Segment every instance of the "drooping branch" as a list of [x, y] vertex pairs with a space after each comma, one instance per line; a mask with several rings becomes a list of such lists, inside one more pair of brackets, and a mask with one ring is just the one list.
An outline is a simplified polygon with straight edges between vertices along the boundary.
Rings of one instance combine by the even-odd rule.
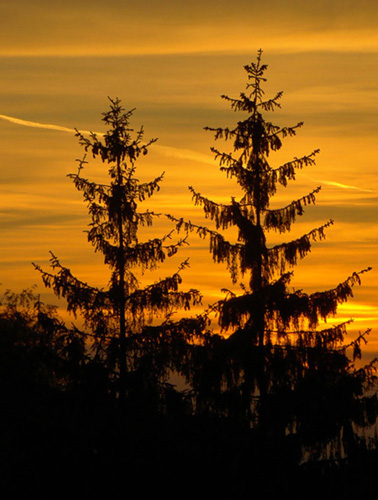
[[179, 286], [182, 281], [180, 271], [188, 266], [188, 261], [184, 261], [177, 272], [171, 276], [159, 280], [152, 284], [134, 291], [126, 297], [125, 306], [129, 313], [129, 317], [134, 329], [152, 321], [154, 316], [162, 315], [176, 308], [187, 310], [193, 305], [197, 305], [201, 303], [202, 297], [198, 290], [192, 289], [186, 292], [179, 291]]
[[[129, 242], [131, 224], [129, 224], [129, 232], [124, 234], [123, 256], [124, 254], [125, 269], [129, 269], [133, 267], [140, 266], [143, 273], [147, 269], [151, 270], [156, 269], [158, 264], [164, 262], [167, 256], [171, 258], [186, 242], [186, 238], [180, 240], [175, 243], [166, 245], [164, 242], [171, 237], [172, 231], [161, 238], [155, 238], [142, 242], [133, 241]], [[104, 222], [106, 223], [92, 225], [91, 229], [88, 232], [88, 239], [93, 245], [97, 251], [101, 252], [104, 256], [104, 262], [109, 265], [112, 269], [116, 268], [119, 260], [120, 251], [119, 244], [119, 235], [111, 222]], [[135, 228], [133, 229], [136, 233], [138, 225], [134, 224]]]
[[252, 93], [248, 97], [243, 91], [238, 98], [232, 98], [226, 95], [221, 95], [221, 98], [229, 102], [231, 107], [235, 111], [244, 111], [250, 113], [256, 112], [256, 108], [261, 107], [265, 111], [274, 111], [275, 108], [279, 107], [280, 109], [281, 105], [278, 101], [282, 98], [283, 92], [278, 92], [275, 97], [267, 100], [262, 100], [262, 93], [259, 98], [257, 103]]
[[320, 152], [319, 148], [310, 154], [299, 158], [294, 158], [294, 160], [290, 161], [275, 169], [272, 169], [272, 175], [277, 179], [279, 183], [286, 187], [288, 180], [295, 180], [295, 173], [297, 169], [301, 169], [306, 166], [311, 166], [315, 165], [314, 156]]
[[108, 203], [110, 192], [109, 194], [110, 186], [103, 184], [99, 184], [88, 180], [80, 176], [78, 172], [75, 174], [68, 174], [67, 176], [73, 180], [75, 186], [79, 191], [83, 191], [84, 198], [87, 202], [91, 202], [96, 199], [98, 199], [100, 203]]
[[210, 237], [210, 253], [212, 254], [214, 262], [219, 263], [225, 262], [230, 272], [232, 280], [235, 284], [239, 273], [244, 274], [247, 269], [245, 263], [245, 259], [242, 259], [242, 254], [244, 249], [243, 245], [239, 243], [233, 244], [226, 240], [223, 235], [204, 226], [200, 226], [184, 220], [183, 218], [178, 219], [168, 214], [167, 217], [171, 220], [176, 222], [176, 230], [179, 231], [183, 230], [188, 233], [193, 232], [202, 238]]
[[340, 350], [345, 354], [347, 349], [351, 347], [352, 347], [353, 351], [353, 362], [357, 359], [361, 359], [362, 355], [361, 345], [363, 342], [366, 346], [367, 342], [366, 337], [370, 334], [371, 330], [371, 328], [369, 328], [362, 333], [360, 332], [357, 338], [356, 338], [346, 345], [343, 345]]
[[266, 304], [267, 317], [271, 323], [276, 325], [277, 329], [281, 330], [293, 328], [299, 331], [303, 329], [304, 322], [307, 321], [310, 329], [315, 329], [318, 325], [320, 320], [326, 321], [331, 316], [336, 314], [338, 306], [346, 301], [353, 296], [353, 287], [357, 284], [361, 283], [360, 275], [372, 269], [368, 268], [357, 273], [354, 273], [343, 282], [333, 289], [322, 292], [316, 292], [309, 295], [300, 290], [288, 294], [282, 287], [275, 284], [271, 285], [269, 294]]
[[277, 230], [281, 233], [286, 231], [290, 231], [292, 223], [295, 222], [296, 216], [301, 216], [304, 212], [304, 207], [311, 204], [315, 204], [315, 196], [322, 188], [318, 187], [310, 193], [297, 200], [293, 201], [284, 208], [272, 210], [266, 210], [264, 221], [264, 226], [267, 230], [272, 229]]
[[281, 108], [281, 104], [278, 102], [281, 98], [284, 92], [280, 91], [279, 91], [274, 98], [259, 102], [257, 106], [260, 107], [265, 111], [270, 112], [268, 111], [273, 111], [277, 108]]
[[230, 153], [228, 154], [224, 152], [221, 152], [217, 149], [215, 147], [211, 147], [210, 150], [215, 154], [214, 159], [219, 161], [220, 166], [222, 167], [225, 165], [228, 167], [242, 167], [242, 163], [241, 159], [235, 159]]
[[325, 224], [320, 227], [313, 230], [299, 238], [290, 242], [277, 245], [268, 249], [265, 265], [267, 269], [272, 271], [279, 270], [281, 274], [285, 272], [287, 266], [294, 266], [297, 264], [298, 258], [303, 258], [311, 251], [311, 241], [323, 240], [325, 236], [324, 230], [334, 223], [332, 219]]
[[[308, 349], [316, 348], [330, 350], [340, 349], [344, 341], [344, 339], [347, 333], [347, 326], [354, 320], [347, 320], [337, 325], [319, 330], [302, 330], [293, 332], [295, 338], [293, 345], [301, 349], [310, 348]], [[290, 331], [285, 333], [290, 334]]]
[[269, 140], [280, 135], [284, 138], [287, 137], [291, 137], [295, 135], [296, 135], [296, 130], [304, 125], [304, 122], [299, 122], [295, 125], [290, 127], [279, 127], [274, 125], [269, 122], [265, 122], [267, 129], [268, 134], [267, 139]]
[[225, 229], [236, 223], [235, 217], [236, 218], [240, 216], [239, 212], [242, 212], [244, 217], [253, 220], [254, 216], [252, 206], [247, 204], [240, 207], [240, 204], [236, 204], [234, 200], [230, 205], [216, 203], [201, 195], [190, 186], [189, 189], [192, 193], [192, 198], [196, 205], [202, 205], [206, 216], [215, 222], [216, 226], [216, 230], [220, 228]]
[[33, 263], [34, 268], [41, 273], [43, 282], [46, 287], [51, 288], [58, 297], [64, 297], [67, 301], [67, 310], [76, 316], [78, 310], [84, 310], [85, 314], [89, 314], [96, 309], [103, 309], [112, 310], [113, 306], [109, 298], [109, 294], [102, 289], [90, 286], [86, 283], [81, 281], [74, 277], [69, 269], [62, 266], [56, 256], [51, 252], [51, 257], [50, 262], [53, 269], [58, 269], [58, 273], [54, 274], [43, 271], [39, 265]]
[[143, 183], [138, 184], [137, 189], [137, 194], [139, 201], [144, 201], [146, 197], [150, 197], [153, 195], [155, 191], [159, 191], [160, 189], [160, 182], [163, 180], [164, 176], [164, 171], [160, 176], [149, 182]]

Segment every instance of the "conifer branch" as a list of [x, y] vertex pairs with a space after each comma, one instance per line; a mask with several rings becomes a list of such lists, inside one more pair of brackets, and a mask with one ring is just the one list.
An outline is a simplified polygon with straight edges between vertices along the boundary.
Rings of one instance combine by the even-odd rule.
[[302, 258], [306, 256], [311, 249], [311, 241], [323, 240], [325, 237], [324, 230], [334, 223], [332, 219], [325, 224], [313, 230], [299, 238], [290, 242], [277, 245], [268, 249], [267, 254], [268, 257], [265, 266], [266, 264], [267, 269], [279, 269], [281, 273], [284, 273], [287, 265], [292, 266], [296, 266], [298, 258]]
[[304, 208], [306, 205], [315, 204], [315, 196], [322, 188], [318, 187], [310, 193], [297, 200], [295, 200], [283, 208], [272, 210], [267, 209], [264, 220], [264, 226], [267, 230], [272, 229], [277, 230], [281, 233], [286, 231], [290, 231], [292, 223], [295, 222], [296, 216], [302, 216], [304, 212]]
[[187, 260], [180, 264], [178, 271], [174, 275], [159, 280], [152, 284], [137, 290], [130, 294], [126, 298], [126, 306], [132, 317], [134, 322], [138, 321], [141, 325], [146, 321], [152, 321], [153, 315], [161, 315], [173, 308], [177, 308], [189, 310], [192, 305], [197, 305], [201, 303], [202, 297], [198, 290], [192, 289], [187, 292], [182, 292], [178, 290], [182, 280], [180, 272], [189, 265]]
[[214, 159], [217, 160], [220, 158], [219, 162], [220, 166], [227, 165], [228, 167], [232, 166], [237, 168], [243, 166], [241, 160], [236, 159], [230, 154], [225, 153], [220, 151], [214, 147], [209, 148], [214, 154], [215, 155]]
[[110, 195], [109, 191], [110, 189], [110, 185], [94, 183], [82, 177], [78, 174], [68, 174], [67, 177], [73, 179], [74, 184], [78, 191], [83, 191], [85, 200], [90, 202], [98, 197], [98, 200], [101, 202], [107, 203]]
[[301, 169], [306, 166], [311, 166], [315, 165], [314, 156], [320, 152], [319, 148], [310, 154], [299, 158], [294, 158], [294, 160], [290, 161], [275, 169], [272, 169], [272, 175], [277, 179], [279, 183], [286, 187], [288, 180], [295, 180], [295, 169]]
[[216, 229], [220, 228], [225, 229], [236, 223], [241, 214], [250, 220], [254, 220], [254, 215], [251, 209], [251, 204], [245, 204], [241, 209], [240, 204], [236, 204], [235, 200], [232, 200], [232, 203], [228, 205], [214, 202], [196, 192], [193, 187], [189, 186], [189, 189], [192, 193], [192, 198], [194, 201], [195, 205], [202, 205], [205, 213], [205, 216], [215, 221]]
[[307, 321], [310, 329], [316, 329], [320, 320], [326, 321], [328, 317], [336, 315], [338, 306], [346, 301], [353, 296], [353, 288], [356, 284], [361, 285], [361, 280], [360, 276], [372, 268], [368, 268], [356, 273], [354, 273], [343, 282], [333, 289], [308, 295], [300, 290], [290, 293], [285, 293], [284, 289], [276, 288], [273, 284], [267, 303], [267, 314], [279, 327], [279, 329], [288, 329], [292, 325], [296, 329], [300, 330], [304, 321]]
[[295, 125], [290, 127], [278, 127], [274, 126], [268, 122], [266, 123], [268, 131], [267, 140], [271, 140], [281, 134], [283, 138], [287, 137], [291, 137], [296, 135], [296, 130], [304, 125], [304, 122], [299, 122]]
[[265, 111], [274, 111], [276, 107], [277, 108], [281, 108], [281, 104], [277, 101], [282, 98], [283, 92], [282, 91], [278, 92], [274, 98], [265, 101], [261, 101], [257, 106], [262, 108]]
[[156, 178], [152, 181], [146, 183], [142, 183], [137, 186], [137, 193], [139, 201], [144, 201], [146, 197], [151, 197], [154, 193], [155, 191], [159, 191], [160, 189], [160, 182], [163, 180], [164, 176], [164, 171], [160, 176]]
[[57, 296], [65, 298], [68, 305], [67, 309], [76, 316], [78, 310], [84, 309], [85, 311], [89, 312], [99, 308], [108, 309], [112, 307], [108, 293], [99, 288], [93, 287], [73, 276], [71, 272], [68, 268], [62, 266], [56, 256], [51, 252], [51, 257], [50, 262], [53, 269], [59, 269], [56, 274], [49, 273], [45, 271], [38, 265], [33, 263], [34, 268], [41, 273], [42, 279], [45, 286], [52, 289]]

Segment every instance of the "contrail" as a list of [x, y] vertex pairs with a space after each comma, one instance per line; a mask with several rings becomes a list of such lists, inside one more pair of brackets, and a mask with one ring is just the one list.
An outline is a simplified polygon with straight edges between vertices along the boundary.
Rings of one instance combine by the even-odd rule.
[[[163, 146], [156, 144], [153, 148], [158, 150], [161, 154], [177, 158], [187, 159], [205, 163], [214, 164], [214, 160], [210, 156], [190, 150], [165, 146]], [[0, 119], [2, 119], [15, 124], [30, 127], [39, 128], [58, 131], [68, 133], [76, 133], [75, 129], [52, 124], [47, 124], [30, 121], [25, 120], [5, 115], [0, 115]], [[355, 190], [367, 192], [374, 192], [374, 190], [366, 189], [354, 186], [331, 181], [317, 180], [310, 177], [306, 176], [309, 180], [336, 187], [349, 190]], [[98, 132], [93, 132], [97, 135], [102, 136], [105, 134]], [[80, 132], [88, 134], [93, 133], [90, 131], [82, 131]]]
[[328, 185], [341, 188], [341, 189], [354, 190], [366, 192], [374, 192], [374, 190], [368, 189], [363, 188], [355, 186], [332, 181], [317, 180], [307, 176], [305, 176], [305, 177], [314, 182]]
[[[15, 124], [29, 127], [46, 129], [69, 133], [76, 133], [75, 129], [70, 128], [57, 125], [40, 123], [21, 119], [5, 115], [0, 115], [0, 119], [2, 119]], [[90, 131], [82, 131], [82, 133], [86, 133], [90, 134]], [[96, 132], [97, 135], [102, 135], [104, 134]]]
[[159, 152], [167, 156], [171, 156], [177, 158], [187, 159], [197, 161], [214, 165], [214, 160], [209, 156], [205, 154], [196, 152], [192, 150], [163, 146], [158, 144], [154, 145], [154, 149], [156, 148]]
[[[178, 158], [187, 159], [213, 164], [214, 164], [214, 160], [210, 156], [190, 150], [175, 148], [167, 146], [162, 146], [156, 143], [153, 148], [156, 149], [162, 154]], [[52, 124], [48, 124], [25, 120], [5, 115], [0, 115], [0, 119], [2, 119], [17, 125], [58, 131], [68, 133], [76, 133], [75, 129]], [[90, 131], [80, 131], [81, 133], [86, 134], [93, 133]], [[98, 132], [93, 132], [97, 135], [102, 136], [105, 134]]]
[[333, 186], [343, 188], [341, 189], [346, 189], [362, 191], [367, 192], [374, 192], [373, 190], [362, 188], [350, 185], [346, 185], [341, 183], [330, 181], [319, 181], [322, 182], [325, 184]]

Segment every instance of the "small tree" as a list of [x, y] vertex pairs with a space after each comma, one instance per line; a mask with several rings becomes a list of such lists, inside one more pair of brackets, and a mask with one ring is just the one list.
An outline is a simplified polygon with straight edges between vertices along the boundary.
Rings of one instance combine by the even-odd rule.
[[[98, 252], [104, 254], [104, 261], [112, 271], [108, 289], [94, 287], [79, 280], [52, 253], [51, 264], [55, 273], [49, 273], [35, 265], [47, 287], [52, 287], [57, 296], [66, 298], [68, 311], [74, 314], [81, 313], [85, 321], [86, 334], [91, 343], [95, 359], [106, 365], [117, 382], [116, 391], [121, 402], [134, 393], [144, 395], [153, 386], [154, 391], [164, 391], [173, 363], [173, 345], [183, 345], [192, 335], [182, 327], [191, 323], [183, 321], [174, 324], [170, 317], [176, 308], [189, 309], [191, 305], [199, 303], [201, 299], [198, 290], [179, 291], [182, 270], [188, 266], [188, 261], [184, 261], [173, 275], [143, 287], [132, 269], [137, 267], [143, 272], [154, 269], [168, 257], [173, 256], [186, 241], [169, 242], [171, 232], [162, 237], [139, 241], [139, 231], [141, 227], [149, 227], [159, 215], [148, 210], [139, 211], [139, 205], [158, 191], [163, 174], [149, 182], [142, 182], [135, 176], [136, 162], [140, 156], [147, 154], [149, 147], [156, 139], [143, 143], [144, 132], [142, 127], [132, 138], [133, 131], [129, 124], [133, 111], [124, 112], [119, 99], [110, 100], [110, 110], [103, 114], [103, 120], [109, 129], [101, 138], [93, 132], [89, 138], [77, 131], [76, 135], [81, 145], [108, 166], [109, 184], [102, 184], [90, 181], [81, 175], [86, 162], [86, 157], [79, 161], [78, 173], [69, 175], [77, 189], [83, 193], [91, 218], [88, 233], [88, 240]], [[157, 328], [155, 319], [163, 315], [164, 322]], [[192, 334], [199, 328], [193, 323]]]
[[[296, 218], [303, 215], [306, 206], [314, 203], [320, 187], [282, 208], [272, 210], [270, 203], [279, 185], [286, 187], [296, 176], [297, 169], [314, 165], [317, 150], [276, 167], [271, 166], [270, 155], [281, 149], [283, 138], [294, 136], [303, 123], [290, 127], [275, 126], [263, 115], [280, 107], [281, 91], [272, 99], [265, 99], [262, 85], [266, 80], [264, 76], [267, 66], [261, 63], [261, 50], [255, 63], [245, 66], [248, 77], [247, 89], [237, 99], [222, 95], [234, 111], [248, 114], [232, 128], [205, 128], [215, 133], [215, 139], [232, 140], [233, 149], [231, 153], [212, 148], [221, 170], [238, 183], [243, 194], [239, 201], [232, 195], [230, 204], [216, 203], [190, 187], [195, 204], [202, 206], [206, 217], [215, 222], [215, 230], [176, 218], [177, 229], [197, 232], [201, 237], [209, 238], [211, 255], [216, 263], [225, 263], [235, 286], [244, 276], [248, 282], [241, 285], [241, 294], [225, 289], [226, 297], [212, 306], [211, 310], [217, 313], [222, 336], [214, 336], [209, 346], [197, 350], [197, 366], [193, 371], [192, 382], [197, 394], [197, 407], [203, 411], [241, 420], [258, 431], [264, 442], [264, 449], [270, 449], [266, 442], [274, 443], [276, 448], [290, 437], [302, 446], [315, 447], [320, 456], [332, 442], [334, 455], [346, 453], [357, 438], [352, 429], [352, 423], [364, 426], [375, 420], [377, 413], [375, 400], [364, 395], [364, 388], [375, 380], [373, 363], [357, 370], [353, 361], [361, 355], [360, 345], [368, 333], [363, 333], [348, 345], [344, 343], [347, 323], [319, 330], [319, 324], [336, 313], [338, 306], [352, 296], [352, 287], [360, 282], [360, 275], [366, 271], [355, 273], [333, 289], [309, 294], [288, 287], [293, 274], [291, 268], [310, 252], [313, 241], [322, 240], [332, 220], [297, 239], [276, 245], [268, 245], [269, 231], [283, 234], [289, 231]], [[233, 243], [227, 240], [220, 231], [233, 227], [237, 231], [237, 241]], [[350, 359], [348, 347], [354, 350]]]

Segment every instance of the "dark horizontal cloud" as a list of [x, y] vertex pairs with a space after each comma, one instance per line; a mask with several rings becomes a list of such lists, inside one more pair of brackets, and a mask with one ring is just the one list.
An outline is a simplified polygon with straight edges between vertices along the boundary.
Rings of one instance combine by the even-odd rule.
[[[93, 54], [150, 53], [170, 53], [214, 51], [244, 51], [252, 40], [252, 46], [261, 43], [277, 50], [303, 51], [307, 48], [318, 50], [320, 46], [328, 44], [328, 50], [343, 51], [347, 48], [354, 50], [363, 47], [368, 50], [374, 41], [377, 50], [377, 40], [372, 40], [376, 26], [377, 10], [374, 0], [364, 0], [353, 2], [349, 0], [320, 1], [295, 0], [262, 2], [257, 0], [219, 0], [215, 3], [198, 0], [188, 2], [172, 0], [146, 0], [142, 3], [138, 0], [113, 0], [105, 3], [99, 0], [78, 2], [70, 0], [63, 2], [33, 1], [19, 0], [15, 2], [3, 2], [0, 7], [2, 30], [0, 37], [0, 52], [13, 55], [62, 54], [83, 55], [87, 53]], [[353, 30], [356, 36], [353, 41], [345, 35], [345, 31]], [[302, 44], [292, 37], [302, 38]]]

